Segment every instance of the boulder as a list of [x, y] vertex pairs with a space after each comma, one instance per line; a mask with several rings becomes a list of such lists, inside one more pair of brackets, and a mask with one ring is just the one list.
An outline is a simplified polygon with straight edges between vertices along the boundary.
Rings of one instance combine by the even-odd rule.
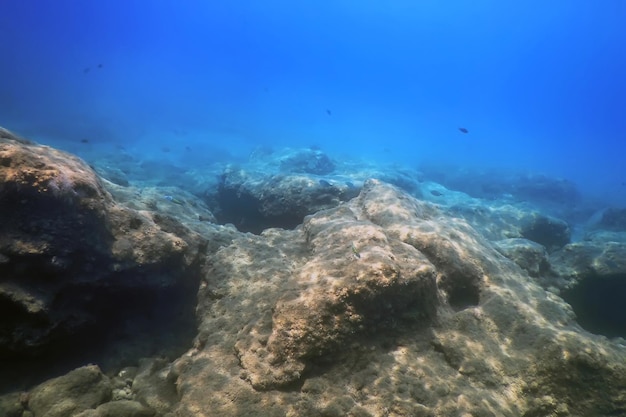
[[299, 174], [268, 174], [262, 171], [248, 171], [231, 167], [223, 173], [215, 199], [218, 206], [215, 215], [220, 223], [233, 223], [240, 231], [259, 233], [269, 227], [293, 228], [300, 224], [305, 216], [321, 210], [333, 207], [356, 196], [360, 190], [348, 181], [338, 181], [331, 179], [317, 178], [311, 175]]
[[[109, 416], [148, 417], [243, 416], [426, 416], [477, 415], [505, 417], [623, 415], [626, 389], [626, 328], [590, 328], [585, 314], [575, 314], [577, 296], [586, 295], [584, 308], [605, 308], [602, 318], [626, 322], [620, 298], [624, 291], [624, 242], [621, 231], [598, 231], [588, 234], [584, 242], [564, 243], [568, 225], [527, 208], [465, 204], [461, 194], [420, 182], [433, 202], [421, 201], [389, 184], [374, 179], [350, 188], [357, 198], [337, 198], [326, 207], [320, 205], [291, 229], [258, 227], [258, 234], [238, 233], [231, 227], [214, 225], [201, 202], [178, 189], [121, 187], [99, 180], [83, 162], [68, 155], [25, 141], [0, 130], [0, 312], [11, 319], [1, 323], [2, 378], [10, 380], [7, 365], [21, 354], [35, 364], [50, 362], [45, 355], [55, 347], [78, 355], [85, 339], [98, 343], [100, 334], [113, 328], [135, 335], [139, 327], [127, 325], [140, 315], [145, 323], [156, 323], [155, 343], [160, 347], [160, 333], [178, 335], [167, 324], [174, 312], [181, 312], [186, 325], [195, 310], [198, 331], [191, 348], [168, 356], [124, 361], [126, 367], [108, 379], [97, 366], [85, 366], [27, 391], [0, 396], [0, 409], [8, 415], [104, 417]], [[338, 177], [319, 178], [311, 174], [252, 175], [243, 171], [231, 173], [232, 197], [246, 196], [251, 188], [271, 194], [285, 180], [288, 199], [273, 203], [257, 192], [258, 200], [275, 212], [311, 181], [324, 188], [339, 187]], [[118, 356], [107, 342], [101, 347]], [[162, 199], [163, 192], [177, 200]]]
[[548, 254], [545, 247], [535, 242], [521, 238], [513, 238], [498, 241], [494, 243], [496, 249], [502, 254], [513, 261], [528, 273], [531, 277], [538, 277], [550, 273], [550, 265], [548, 259]]
[[[31, 366], [30, 372], [34, 374], [53, 363], [44, 355], [61, 355], [71, 358], [89, 350], [84, 346], [101, 344], [114, 333], [136, 335], [151, 327], [150, 321], [155, 320], [162, 326], [159, 335], [167, 335], [168, 322], [173, 333], [193, 330], [193, 305], [206, 244], [205, 240], [170, 216], [145, 210], [134, 210], [117, 203], [91, 168], [77, 157], [52, 148], [31, 143], [2, 130], [0, 137], [0, 311], [4, 318], [0, 324], [0, 358], [7, 373], [15, 366]], [[144, 340], [148, 343], [168, 344], [165, 338], [152, 334]], [[177, 333], [177, 340], [190, 340], [191, 336]], [[16, 369], [15, 376], [28, 374]], [[36, 357], [42, 360], [37, 364], [31, 360]]]
[[578, 317], [578, 322], [589, 331], [609, 337], [626, 337], [626, 311], [623, 307], [623, 296], [626, 292], [626, 232], [617, 232], [596, 231], [587, 235], [585, 240], [569, 244], [549, 256], [551, 267], [555, 274], [550, 284], [566, 300], [571, 304]]
[[571, 232], [568, 224], [564, 221], [551, 216], [539, 214], [528, 216], [522, 220], [520, 233], [522, 237], [540, 244], [544, 246], [549, 253], [564, 246], [571, 241]]
[[28, 409], [33, 413], [34, 417], [71, 417], [83, 410], [96, 408], [97, 406], [106, 402], [111, 399], [111, 387], [109, 379], [103, 374], [97, 366], [92, 365], [79, 368], [60, 377], [49, 380], [33, 389], [30, 393], [28, 403]]
[[163, 415], [170, 411], [174, 405], [178, 402], [178, 398], [175, 385], [176, 376], [171, 370], [171, 364], [163, 358], [154, 359], [148, 358], [143, 358], [138, 365], [140, 365], [132, 384], [132, 390], [137, 400], [146, 405], [151, 409], [156, 411], [159, 415]]
[[193, 348], [174, 363], [180, 402], [175, 409], [176, 416], [301, 415], [386, 415], [409, 416], [488, 415], [511, 416], [619, 414], [626, 389], [626, 351], [622, 345], [591, 335], [577, 326], [572, 309], [559, 297], [541, 288], [527, 273], [498, 252], [462, 218], [448, 216], [434, 205], [416, 200], [396, 188], [377, 181], [367, 181], [359, 196], [346, 204], [310, 215], [296, 230], [267, 229], [260, 235], [242, 235], [210, 257], [211, 269], [201, 284], [198, 303], [199, 333]]
[[581, 280], [587, 277], [605, 277], [621, 275], [626, 275], [626, 232], [596, 231], [586, 235], [584, 240], [566, 245], [562, 249], [551, 254], [549, 259], [554, 272], [565, 280], [564, 289], [577, 285]]
[[28, 394], [24, 392], [14, 392], [7, 394], [0, 396], [0, 416], [7, 417], [23, 417], [26, 409], [28, 398]]
[[475, 199], [464, 199], [444, 208], [450, 214], [461, 217], [466, 220], [489, 240], [494, 241], [515, 238], [523, 238], [542, 245], [550, 252], [558, 249], [570, 242], [571, 232], [568, 223], [562, 220], [546, 214], [524, 205], [518, 205], [489, 202]]

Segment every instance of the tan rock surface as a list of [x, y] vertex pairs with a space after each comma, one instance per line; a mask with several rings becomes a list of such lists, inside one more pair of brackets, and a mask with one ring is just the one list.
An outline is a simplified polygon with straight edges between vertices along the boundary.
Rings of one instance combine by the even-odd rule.
[[560, 298], [541, 289], [516, 265], [502, 256], [464, 221], [441, 215], [435, 207], [416, 200], [390, 186], [370, 180], [358, 198], [345, 205], [309, 216], [296, 231], [269, 230], [260, 236], [243, 236], [211, 258], [212, 270], [201, 287], [198, 312], [201, 323], [196, 347], [176, 362], [180, 400], [176, 416], [308, 415], [389, 416], [579, 416], [618, 412], [626, 387], [626, 352], [619, 346], [584, 332], [575, 324], [572, 310]]
[[[108, 378], [95, 366], [83, 367], [24, 392], [14, 392], [0, 397], [0, 412], [33, 417], [98, 416], [117, 415], [171, 417], [248, 416], [524, 416], [626, 416], [626, 344], [586, 333], [578, 326], [569, 304], [537, 285], [525, 270], [499, 253], [485, 237], [464, 221], [377, 180], [366, 181], [358, 198], [310, 216], [295, 230], [267, 229], [260, 235], [243, 234], [202, 219], [209, 214], [190, 195], [174, 207], [161, 203], [161, 189], [147, 190], [134, 202], [134, 188], [117, 189], [116, 196], [127, 204], [118, 204], [89, 167], [77, 158], [18, 138], [0, 128], [0, 242], [0, 306], [14, 318], [0, 326], [0, 353], [18, 349], [29, 340], [44, 348], [55, 328], [70, 332], [99, 310], [89, 310], [97, 293], [105, 306], [118, 303], [123, 290], [139, 286], [142, 291], [184, 285], [188, 290], [200, 281], [197, 301], [188, 297], [174, 302], [167, 291], [155, 298], [158, 308], [185, 311], [196, 306], [198, 333], [193, 348], [171, 363], [165, 358], [148, 358]], [[575, 284], [580, 272], [624, 271], [619, 256], [624, 246], [606, 239], [593, 243], [569, 244], [549, 257], [558, 280]], [[515, 244], [507, 254], [535, 272], [529, 251], [518, 252]], [[540, 223], [540, 235], [567, 230], [553, 222]], [[34, 317], [49, 326], [27, 330]]]
[[[84, 354], [83, 345], [92, 340], [107, 340], [108, 332], [135, 334], [147, 327], [145, 317], [151, 314], [161, 318], [159, 325], [164, 325], [171, 308], [177, 311], [169, 317], [192, 317], [199, 276], [207, 245], [204, 239], [171, 216], [146, 210], [135, 210], [117, 203], [105, 189], [101, 180], [85, 162], [71, 154], [23, 140], [0, 128], [0, 310], [4, 313], [0, 325], [0, 361], [8, 361], [0, 378], [0, 389], [31, 373], [35, 375], [48, 365], [45, 358], [31, 366], [26, 358], [37, 358], [49, 354], [72, 357]], [[20, 363], [29, 368], [28, 372], [19, 371]], [[145, 338], [145, 346], [151, 343], [151, 338]], [[166, 344], [165, 335], [159, 342]], [[19, 357], [23, 362], [11, 361]]]
[[81, 367], [60, 377], [47, 381], [31, 391], [28, 402], [28, 409], [37, 417], [67, 417], [87, 409], [91, 409], [110, 400], [111, 396], [111, 385], [109, 380], [96, 365]]

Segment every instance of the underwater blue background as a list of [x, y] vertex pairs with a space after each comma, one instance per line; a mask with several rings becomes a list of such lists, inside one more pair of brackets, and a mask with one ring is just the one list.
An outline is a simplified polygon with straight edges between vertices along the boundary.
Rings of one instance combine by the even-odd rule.
[[587, 1], [572, 0], [508, 2], [494, 1], [376, 1], [328, 0], [289, 2], [280, 0], [212, 2], [199, 0], [173, 1], [3, 0], [0, 4], [0, 57], [0, 125], [39, 141], [80, 153], [82, 139], [88, 139], [90, 149], [123, 147], [147, 158], [169, 158], [176, 164], [193, 166], [218, 159], [245, 158], [256, 146], [319, 146], [336, 158], [361, 158], [417, 168], [421, 163], [480, 168], [509, 168], [563, 177], [576, 182], [582, 190], [617, 204], [626, 204], [626, 4], [620, 0]]

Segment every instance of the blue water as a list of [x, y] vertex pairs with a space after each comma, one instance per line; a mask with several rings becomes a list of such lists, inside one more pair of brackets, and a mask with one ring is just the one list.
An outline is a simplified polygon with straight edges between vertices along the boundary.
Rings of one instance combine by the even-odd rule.
[[554, 175], [575, 181], [583, 191], [626, 205], [626, 4], [622, 0], [488, 1], [391, 0], [387, 1], [320, 0], [316, 1], [252, 0], [211, 1], [119, 0], [2, 0], [0, 7], [0, 57], [0, 124], [34, 139], [62, 147], [88, 138], [90, 146], [120, 146], [145, 155], [158, 154], [166, 145], [172, 154], [193, 148], [192, 164], [208, 159], [246, 156], [255, 146], [319, 146], [337, 158], [362, 158], [417, 167], [421, 164], [448, 164], [472, 167], [505, 167]]

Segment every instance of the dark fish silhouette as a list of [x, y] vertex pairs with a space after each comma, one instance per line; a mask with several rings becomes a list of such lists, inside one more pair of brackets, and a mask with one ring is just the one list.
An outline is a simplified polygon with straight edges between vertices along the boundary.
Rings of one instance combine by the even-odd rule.
[[332, 114], [331, 110], [327, 109], [326, 110], [327, 115], [331, 116]]
[[89, 140], [85, 138], [84, 138], [79, 141], [84, 144], [90, 143], [89, 142]]
[[443, 195], [444, 194], [437, 190], [431, 190], [430, 193], [434, 196], [438, 197]]
[[463, 133], [466, 134], [468, 133], [468, 129], [467, 129], [463, 127], [459, 127], [458, 130]]
[[99, 63], [101, 64], [98, 64], [97, 68], [101, 69], [103, 66], [103, 64]]
[[90, 67], [87, 67], [83, 69], [83, 73], [85, 74], [89, 73], [91, 69]]

